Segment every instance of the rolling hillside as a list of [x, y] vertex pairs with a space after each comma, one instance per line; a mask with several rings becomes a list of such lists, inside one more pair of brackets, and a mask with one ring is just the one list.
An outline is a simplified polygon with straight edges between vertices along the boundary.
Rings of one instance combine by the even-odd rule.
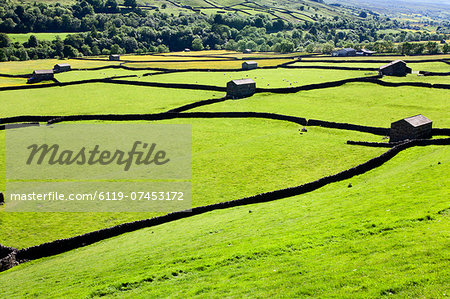
[[[171, 14], [186, 13], [199, 13], [204, 15], [208, 15], [228, 13], [235, 13], [241, 16], [248, 16], [258, 14], [263, 14], [268, 16], [273, 19], [281, 19], [292, 22], [307, 21], [314, 21], [321, 17], [348, 16], [357, 16], [361, 10], [354, 7], [338, 7], [328, 5], [320, 1], [306, 0], [283, 0], [279, 1], [261, 0], [252, 1], [240, 0], [228, 0], [224, 1], [210, 0], [137, 0], [138, 5], [141, 9], [153, 11], [157, 10]], [[41, 2], [50, 4], [54, 1], [42, 0], [23, 0], [24, 3], [37, 3]], [[58, 2], [64, 4], [73, 4], [77, 1], [71, 0], [59, 0]], [[124, 1], [117, 1], [120, 5]]]
[[378, 13], [401, 18], [411, 18], [414, 20], [420, 20], [433, 19], [445, 21], [449, 21], [450, 17], [450, 1], [446, 0], [392, 0], [373, 0], [369, 1], [365, 0], [326, 0], [328, 4], [337, 3], [352, 7], [358, 7], [372, 10]]
[[[448, 175], [442, 179], [442, 174], [450, 162], [448, 147], [436, 147], [408, 149], [382, 167], [359, 177], [337, 183], [311, 193], [278, 201], [217, 211], [123, 235], [100, 243], [52, 257], [24, 264], [0, 274], [0, 291], [3, 297], [65, 297], [96, 298], [100, 297], [125, 298], [147, 297], [160, 298], [169, 296], [175, 298], [274, 297], [405, 298], [443, 298], [448, 291], [449, 262], [448, 257], [449, 240]], [[354, 188], [347, 187], [350, 182]]]

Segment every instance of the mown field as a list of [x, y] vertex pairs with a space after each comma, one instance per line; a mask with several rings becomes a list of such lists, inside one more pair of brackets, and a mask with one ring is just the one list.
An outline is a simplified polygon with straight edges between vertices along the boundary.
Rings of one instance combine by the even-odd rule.
[[[170, 293], [174, 297], [263, 297], [272, 296], [295, 297], [411, 297], [438, 298], [448, 291], [448, 220], [449, 149], [445, 145], [410, 148], [380, 167], [357, 177], [329, 185], [313, 192], [271, 202], [216, 211], [126, 234], [55, 256], [26, 263], [0, 274], [0, 297], [48, 296], [89, 297], [163, 297]], [[259, 118], [176, 118], [153, 123], [172, 124], [191, 124], [193, 129], [193, 207], [203, 206], [299, 185], [348, 169], [384, 153], [388, 149], [346, 145], [347, 140], [386, 142], [385, 137], [367, 133], [307, 126], [307, 132], [301, 132], [302, 126], [292, 122]], [[266, 112], [322, 120], [388, 128], [393, 121], [420, 113], [433, 120], [433, 127], [450, 128], [448, 89], [416, 87], [385, 87], [372, 83], [348, 83], [343, 86], [282, 94], [265, 91], [241, 100], [228, 100], [195, 108], [185, 112]], [[181, 83], [223, 86], [231, 79], [252, 78], [260, 88], [286, 88], [375, 75], [376, 71], [357, 70], [358, 67], [379, 67], [379, 63], [359, 63], [359, 58], [345, 63], [313, 62], [324, 57], [305, 59], [293, 66], [347, 66], [356, 69], [342, 70], [277, 68], [227, 72], [207, 71], [219, 68], [239, 68], [243, 60], [202, 62], [198, 52], [191, 56], [184, 52], [135, 57], [136, 62], [124, 64], [142, 68], [159, 67], [171, 70], [197, 68], [206, 71], [162, 73], [158, 71], [119, 69], [85, 70], [120, 63], [94, 60], [68, 60], [75, 70], [54, 76], [60, 82], [66, 82], [136, 75], [122, 80], [152, 83]], [[136, 114], [161, 113], [194, 102], [225, 97], [225, 92], [200, 90], [111, 84], [107, 82], [23, 90], [0, 90], [0, 118], [24, 115]], [[21, 248], [69, 237], [122, 223], [162, 215], [155, 213], [7, 213], [0, 205], [0, 244]], [[0, 74], [30, 74], [34, 69], [51, 68], [59, 60], [0, 63]], [[400, 78], [385, 77], [381, 80], [391, 82], [418, 82], [450, 84], [449, 76], [424, 77], [413, 74]], [[449, 65], [442, 62], [410, 63], [414, 71], [450, 72]], [[275, 66], [293, 59], [271, 53], [271, 59], [258, 60], [258, 66]], [[0, 86], [25, 85], [26, 78], [0, 77]], [[242, 58], [239, 53], [205, 51], [204, 55]], [[4, 187], [5, 152], [0, 150], [1, 191]], [[186, 54], [190, 62], [171, 62]], [[5, 143], [5, 131], [0, 131], [0, 145]], [[420, 60], [420, 57], [405, 57], [404, 60]], [[162, 59], [168, 62], [141, 62]]]

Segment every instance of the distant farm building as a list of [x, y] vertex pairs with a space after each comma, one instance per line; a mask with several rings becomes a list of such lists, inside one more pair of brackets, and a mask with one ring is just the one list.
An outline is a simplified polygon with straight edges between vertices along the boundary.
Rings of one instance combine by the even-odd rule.
[[69, 71], [71, 70], [71, 68], [70, 64], [64, 63], [60, 63], [62, 64], [56, 64], [53, 69], [54, 73], [59, 73]]
[[256, 83], [251, 79], [241, 79], [239, 80], [233, 80], [227, 83], [227, 97], [232, 98], [241, 98], [248, 97], [252, 95], [256, 92]]
[[192, 51], [188, 48], [186, 48], [185, 47], [184, 52], [190, 52]]
[[251, 54], [252, 52], [252, 50], [250, 49], [245, 49], [243, 52], [243, 54]]
[[37, 83], [43, 81], [51, 80], [54, 78], [54, 74], [53, 70], [35, 70], [32, 75], [27, 81], [27, 83], [31, 84], [32, 83]]
[[407, 66], [405, 62], [401, 60], [397, 60], [388, 64], [381, 67], [380, 66], [379, 73], [380, 75], [393, 76], [405, 76], [413, 71], [412, 70], [412, 69], [408, 67]]
[[258, 67], [257, 62], [253, 61], [246, 61], [242, 63], [242, 68], [243, 70], [247, 70], [256, 69]]
[[109, 56], [109, 60], [112, 61], [119, 61], [120, 59], [120, 55], [116, 54], [112, 54]]
[[376, 51], [372, 51], [365, 49], [361, 49], [361, 51], [356, 52], [356, 55], [359, 56], [371, 56], [377, 53]]
[[344, 48], [346, 49], [342, 49], [332, 52], [332, 56], [337, 57], [343, 57], [352, 56], [356, 56], [356, 50], [352, 48]]
[[396, 142], [405, 140], [432, 138], [432, 121], [424, 116], [420, 114], [415, 116], [410, 117], [391, 123], [390, 136], [390, 142]]

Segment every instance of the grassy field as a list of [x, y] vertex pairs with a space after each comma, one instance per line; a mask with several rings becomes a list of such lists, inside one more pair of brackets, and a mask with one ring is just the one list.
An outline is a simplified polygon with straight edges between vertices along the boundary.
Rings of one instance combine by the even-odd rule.
[[300, 52], [292, 53], [284, 53], [286, 54], [271, 52], [253, 52], [249, 54], [246, 54], [239, 52], [223, 50], [203, 50], [205, 51], [178, 52], [174, 52], [157, 54], [153, 55], [157, 57], [163, 56], [167, 57], [168, 56], [194, 56], [192, 57], [199, 56], [216, 56], [221, 57], [228, 58], [232, 57], [237, 58], [262, 57], [261, 58], [267, 57], [292, 58], [306, 53], [298, 53]]
[[63, 82], [77, 81], [81, 80], [98, 79], [114, 77], [121, 76], [128, 76], [132, 75], [138, 76], [130, 80], [138, 80], [143, 74], [154, 73], [154, 72], [146, 70], [144, 71], [132, 71], [121, 69], [104, 69], [102, 70], [86, 70], [74, 71], [56, 74], [55, 77], [58, 81]]
[[0, 87], [14, 86], [27, 84], [26, 83], [26, 80], [28, 79], [22, 78], [16, 78], [0, 77]]
[[45, 59], [41, 60], [17, 61], [0, 62], [0, 74], [31, 74], [34, 70], [45, 69], [53, 69], [54, 65], [60, 63], [69, 63], [72, 68], [92, 68], [111, 65], [119, 65], [121, 62], [113, 61], [105, 61], [85, 60], [69, 59], [65, 60], [49, 59]]
[[218, 92], [158, 88], [154, 87], [124, 86], [111, 84], [99, 83], [94, 84], [78, 85], [63, 87], [53, 87], [49, 89], [38, 89], [7, 91], [2, 92], [2, 96], [0, 110], [0, 114], [4, 117], [22, 115], [62, 115], [85, 114], [109, 114], [113, 113], [117, 114], [126, 113], [152, 113], [163, 112], [195, 101], [221, 97], [225, 94]]
[[[406, 150], [381, 167], [346, 181], [335, 183], [310, 193], [267, 203], [221, 210], [126, 234], [56, 256], [25, 263], [0, 274], [0, 297], [167, 297], [257, 297], [430, 298], [444, 297], [448, 292], [449, 205], [450, 159], [448, 146], [430, 146]], [[384, 142], [383, 136], [317, 127], [307, 127], [307, 132], [301, 132], [302, 127], [290, 122], [262, 119], [199, 119], [156, 120], [159, 124], [191, 124], [193, 129], [193, 205], [198, 206], [231, 200], [306, 183], [355, 166], [383, 153], [388, 149], [346, 145], [347, 140]], [[385, 87], [368, 83], [351, 83], [342, 86], [287, 94], [259, 93], [241, 100], [229, 100], [197, 108], [191, 111], [268, 112], [331, 121], [389, 128], [391, 122], [420, 113], [433, 120], [433, 127], [450, 127], [448, 90], [413, 87]], [[201, 100], [221, 98], [226, 93], [220, 92], [94, 83], [92, 84], [0, 92], [0, 117], [28, 115], [117, 114], [158, 113]], [[201, 84], [223, 86], [231, 79], [252, 78], [260, 88], [290, 87], [373, 75], [378, 72], [310, 69], [275, 69], [240, 72], [189, 72], [141, 76], [148, 71], [107, 69], [96, 71], [77, 70], [55, 75], [60, 82], [128, 75], [138, 75], [128, 79], [153, 82]], [[69, 237], [122, 223], [162, 215], [155, 213], [6, 213], [0, 205], [0, 244], [21, 248]], [[194, 59], [185, 63], [166, 62], [156, 63], [135, 62], [126, 64], [138, 67], [191, 68], [240, 68], [242, 61], [199, 62]], [[0, 74], [29, 74], [35, 69], [52, 68], [59, 60], [0, 63]], [[243, 58], [240, 53], [223, 51], [153, 54], [151, 59], [183, 59], [175, 55], [218, 55]], [[422, 82], [450, 84], [448, 77], [425, 77], [412, 74], [402, 78], [384, 77], [388, 82]], [[89, 60], [64, 60], [77, 69], [119, 64], [115, 62]], [[449, 71], [448, 65], [440, 62], [409, 64], [415, 70]], [[309, 59], [295, 65], [322, 65], [378, 67], [378, 63], [321, 63]], [[0, 147], [0, 190], [4, 190], [5, 152]], [[0, 77], [0, 86], [23, 84], [26, 79]], [[259, 65], [276, 65], [291, 59], [258, 60]], [[5, 143], [5, 132], [0, 130], [0, 145]]]
[[[309, 194], [267, 203], [218, 211], [127, 234], [80, 249], [21, 265], [0, 275], [3, 296], [10, 297], [36, 296], [91, 297], [105, 296], [125, 298], [142, 297], [199, 297], [264, 297], [268, 296], [301, 297], [382, 298], [386, 297], [407, 298], [441, 298], [448, 290], [448, 232], [449, 222], [448, 213], [436, 213], [448, 207], [448, 176], [442, 177], [442, 172], [450, 160], [449, 150], [443, 147], [414, 148], [400, 154], [386, 165], [356, 178], [328, 186]], [[350, 181], [354, 187], [346, 188]]]
[[[250, 119], [200, 119], [198, 120], [180, 120], [162, 121], [157, 123], [188, 123], [193, 125], [193, 206], [199, 206], [234, 199], [298, 185], [330, 175], [354, 166], [382, 153], [385, 149], [354, 147], [345, 144], [348, 139], [361, 140], [381, 141], [381, 137], [355, 132], [349, 132], [319, 128], [310, 128], [306, 134], [299, 134], [299, 125], [277, 121]], [[51, 222], [45, 214], [34, 213], [32, 217], [22, 217], [21, 213], [5, 213], [2, 217], [2, 224], [0, 228], [0, 244], [21, 247], [35, 245], [58, 238], [63, 238], [90, 231], [96, 228], [108, 227], [113, 223], [131, 221], [132, 213], [116, 215], [97, 213], [90, 213], [79, 215], [72, 220], [67, 213], [52, 213]], [[136, 219], [148, 218], [157, 214], [135, 214]], [[59, 228], [63, 223], [67, 223], [64, 230]], [[36, 230], [36, 222], [42, 229]], [[233, 159], [228, 157], [233, 152]], [[285, 144], [289, 139], [289, 147]], [[76, 222], [84, 225], [77, 226]]]
[[[309, 69], [260, 69], [256, 70], [241, 72], [195, 72], [192, 76], [188, 76], [184, 73], [176, 73], [142, 77], [140, 80], [155, 82], [186, 83], [192, 83], [221, 86], [225, 86], [228, 81], [236, 79], [249, 78], [253, 79], [256, 83], [258, 87], [272, 88], [291, 87], [340, 80], [350, 78], [354, 78], [377, 74], [377, 72], [357, 71], [323, 70]], [[127, 80], [136, 80], [134, 77]]]
[[215, 104], [194, 109], [198, 111], [243, 111], [270, 112], [303, 117], [373, 126], [390, 127], [391, 122], [413, 115], [422, 114], [433, 120], [433, 127], [450, 127], [450, 119], [447, 112], [449, 103], [449, 91], [447, 90], [412, 87], [382, 87], [374, 84], [364, 83], [351, 83], [340, 87], [300, 92], [291, 94], [278, 94], [262, 93], [241, 101], [230, 101]]
[[[348, 9], [332, 7], [314, 1], [304, 0], [301, 5], [297, 2], [287, 1], [282, 1], [276, 2], [264, 0], [256, 2], [238, 0], [218, 1], [210, 1], [182, 0], [174, 2], [170, 1], [159, 0], [147, 1], [141, 0], [137, 2], [143, 5], [152, 5], [160, 8], [160, 11], [177, 14], [181, 12], [184, 13], [193, 13], [195, 12], [187, 7], [188, 5], [194, 9], [199, 9], [202, 14], [211, 15], [217, 13], [235, 13], [243, 16], [250, 15], [263, 14], [267, 15], [272, 19], [277, 19], [281, 18], [289, 21], [296, 22], [303, 20], [313, 21], [316, 15], [332, 17], [351, 13]], [[305, 6], [303, 11], [300, 11], [300, 6]], [[167, 5], [165, 9], [161, 8], [163, 4]]]
[[[306, 67], [313, 66], [340, 67], [366, 68], [378, 68], [386, 64], [382, 62], [366, 63], [363, 62], [359, 63], [357, 62], [339, 63], [313, 62], [309, 61], [302, 61], [293, 64], [293, 66], [301, 66]], [[413, 71], [419, 71], [442, 72], [450, 72], [450, 65], [443, 62], [427, 62], [423, 63], [407, 63], [408, 67], [412, 68]]]
[[[220, 60], [216, 62], [206, 61], [198, 61], [192, 60], [192, 62], [182, 62], [184, 63], [176, 62], [128, 62], [123, 65], [133, 68], [153, 68], [176, 69], [241, 69], [243, 61], [235, 60]], [[264, 60], [258, 60], [258, 66], [276, 66], [288, 62], [292, 61], [292, 59], [268, 59]]]
[[22, 43], [27, 42], [30, 36], [33, 35], [39, 40], [42, 41], [47, 40], [45, 41], [50, 41], [55, 40], [58, 35], [63, 41], [65, 39], [67, 35], [71, 34], [72, 33], [68, 33], [62, 32], [64, 33], [57, 32], [59, 33], [32, 33], [8, 34], [8, 36], [12, 42], [17, 42]]

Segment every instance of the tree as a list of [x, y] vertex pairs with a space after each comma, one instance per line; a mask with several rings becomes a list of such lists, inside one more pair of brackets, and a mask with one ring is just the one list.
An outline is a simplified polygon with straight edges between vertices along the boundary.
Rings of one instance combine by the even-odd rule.
[[367, 13], [363, 11], [359, 14], [359, 17], [363, 18], [367, 18]]
[[158, 45], [158, 46], [156, 50], [159, 53], [165, 53], [169, 52], [169, 48], [165, 45], [162, 44]]
[[10, 18], [6, 18], [1, 24], [0, 28], [2, 31], [11, 32], [12, 32], [16, 25], [16, 23]]
[[64, 45], [60, 37], [58, 36], [57, 36], [54, 42], [55, 56], [58, 56], [63, 57], [64, 54], [63, 53]]
[[430, 42], [432, 41], [428, 42], [425, 46], [426, 49], [429, 54], [437, 54], [439, 51], [439, 47], [437, 43], [435, 42]]
[[107, 0], [105, 3], [105, 9], [109, 12], [117, 12], [118, 10], [118, 4], [116, 0]]
[[322, 52], [325, 54], [331, 54], [334, 48], [334, 47], [331, 43], [327, 43], [325, 44], [324, 44], [322, 48]]
[[125, 0], [124, 2], [124, 6], [130, 7], [134, 9], [135, 7], [136, 9], [137, 5], [136, 0]]
[[122, 50], [118, 44], [115, 44], [111, 46], [111, 54], [121, 54]]
[[192, 49], [195, 51], [199, 51], [204, 49], [204, 47], [202, 41], [198, 36], [197, 38], [195, 38], [192, 42]]
[[285, 40], [281, 42], [279, 52], [284, 53], [286, 53], [293, 52], [295, 47], [294, 43], [290, 41], [286, 40]]
[[29, 60], [29, 57], [27, 52], [24, 48], [20, 48], [16, 53], [18, 57], [21, 61]]
[[103, 0], [86, 0], [86, 2], [90, 4], [94, 9], [95, 12], [100, 12], [102, 11], [104, 7]]
[[7, 34], [3, 33], [0, 33], [0, 48], [9, 47], [10, 45], [10, 40]]
[[37, 39], [36, 36], [32, 35], [31, 35], [28, 40], [28, 47], [37, 47], [38, 45], [39, 44]]
[[0, 62], [8, 61], [7, 60], [7, 56], [4, 50], [2, 49], [0, 49]]
[[96, 45], [92, 47], [92, 54], [96, 56], [101, 54], [101, 53], [98, 46]]
[[443, 46], [442, 50], [444, 54], [448, 54], [446, 53], [450, 52], [450, 44], [445, 43]]
[[79, 52], [77, 52], [79, 51], [72, 46], [70, 45], [64, 45], [63, 51], [64, 57], [73, 58], [73, 57], [77, 57]]
[[82, 44], [81, 50], [84, 56], [88, 56], [92, 55], [91, 49], [89, 45], [85, 44], [83, 46]]
[[311, 43], [307, 45], [305, 51], [309, 53], [313, 53], [315, 48], [315, 45], [312, 43]]

